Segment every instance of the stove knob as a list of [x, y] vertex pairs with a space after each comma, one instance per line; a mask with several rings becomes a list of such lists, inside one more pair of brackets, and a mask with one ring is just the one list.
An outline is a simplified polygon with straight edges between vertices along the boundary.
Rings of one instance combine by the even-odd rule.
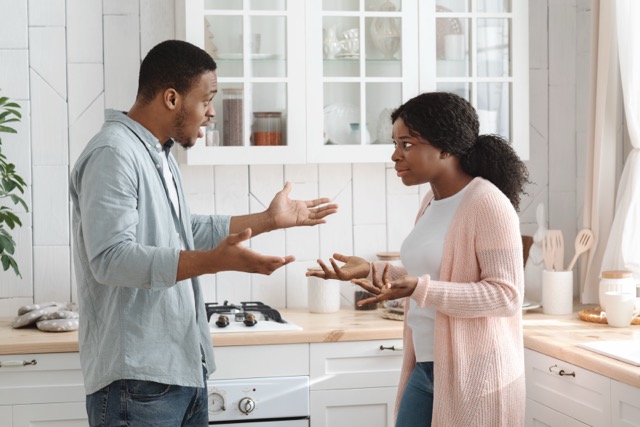
[[248, 313], [245, 318], [244, 323], [245, 325], [250, 327], [254, 326], [257, 322], [257, 321], [254, 314]]
[[255, 403], [252, 399], [248, 397], [243, 397], [240, 401], [238, 405], [239, 409], [243, 414], [248, 415], [255, 409]]
[[215, 323], [218, 327], [223, 328], [229, 325], [229, 319], [228, 317], [224, 315], [220, 315]]

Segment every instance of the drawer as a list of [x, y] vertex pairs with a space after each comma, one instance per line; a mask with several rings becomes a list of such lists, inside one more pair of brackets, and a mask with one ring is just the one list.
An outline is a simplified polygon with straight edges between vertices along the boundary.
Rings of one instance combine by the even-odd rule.
[[589, 425], [606, 427], [610, 426], [611, 379], [568, 363], [525, 348], [526, 381], [527, 398]]
[[525, 427], [589, 427], [588, 424], [583, 423], [548, 407], [540, 404], [527, 398], [526, 404], [525, 423]]
[[375, 387], [396, 387], [398, 383], [402, 361], [402, 340], [380, 340], [378, 341], [362, 341], [331, 343], [315, 343], [310, 345], [310, 366], [311, 390], [343, 389]]
[[80, 365], [79, 353], [53, 353], [45, 354], [0, 355], [0, 403], [5, 404], [15, 404], [70, 402], [85, 401], [83, 377]]
[[224, 379], [272, 377], [277, 376], [309, 376], [309, 344], [284, 344], [279, 345], [234, 346], [215, 347], [214, 352], [216, 367], [216, 371], [209, 380]]

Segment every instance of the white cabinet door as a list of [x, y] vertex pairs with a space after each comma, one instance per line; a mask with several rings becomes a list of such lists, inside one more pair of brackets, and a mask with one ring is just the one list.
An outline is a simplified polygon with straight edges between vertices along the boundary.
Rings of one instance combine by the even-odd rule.
[[[188, 41], [206, 50], [216, 60], [219, 92], [213, 100], [220, 146], [206, 146], [206, 137], [199, 139], [194, 147], [187, 151], [177, 148], [173, 150], [179, 162], [191, 165], [239, 164], [285, 164], [305, 162], [305, 107], [306, 99], [305, 76], [305, 38], [304, 19], [305, 1], [271, 2], [200, 0], [177, 0], [176, 5], [176, 26], [178, 38]], [[279, 113], [280, 130], [259, 131], [256, 127], [256, 113]]]
[[548, 407], [540, 404], [530, 399], [527, 399], [525, 417], [525, 427], [586, 427], [588, 424], [583, 423], [572, 418]]
[[397, 387], [384, 387], [380, 388], [351, 389], [341, 390], [325, 390], [311, 391], [311, 427], [352, 427], [356, 426], [377, 427], [392, 427], [396, 392]]
[[640, 389], [636, 388], [615, 380], [611, 380], [611, 414], [612, 418], [611, 427], [636, 427], [640, 426]]
[[[610, 427], [611, 407], [610, 379], [568, 363], [525, 348], [525, 358], [527, 403], [535, 402], [587, 424], [593, 426]], [[527, 408], [534, 420], [538, 415], [533, 408]]]
[[84, 427], [88, 426], [87, 414], [84, 401], [82, 402], [42, 404], [20, 405], [15, 405], [13, 412], [13, 427], [31, 427], [35, 425], [39, 427]]

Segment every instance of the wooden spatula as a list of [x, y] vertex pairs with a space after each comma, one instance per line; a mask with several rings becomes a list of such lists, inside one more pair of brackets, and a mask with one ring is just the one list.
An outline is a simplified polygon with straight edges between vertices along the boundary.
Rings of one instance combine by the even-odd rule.
[[588, 229], [583, 229], [579, 231], [576, 237], [575, 244], [575, 254], [572, 259], [568, 266], [567, 271], [571, 271], [575, 265], [579, 256], [583, 253], [587, 251], [592, 247], [594, 240], [594, 236], [592, 231]]
[[543, 258], [546, 271], [553, 271], [555, 253], [554, 255], [554, 242], [553, 235], [547, 232], [544, 237], [542, 241]]
[[557, 271], [562, 271], [564, 268], [564, 242], [563, 235], [561, 230], [549, 230], [553, 237], [554, 243], [554, 269]]

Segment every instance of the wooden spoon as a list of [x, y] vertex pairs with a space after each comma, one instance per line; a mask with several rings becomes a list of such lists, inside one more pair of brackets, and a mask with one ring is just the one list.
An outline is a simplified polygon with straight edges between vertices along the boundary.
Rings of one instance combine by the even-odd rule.
[[575, 244], [575, 254], [568, 266], [567, 271], [571, 271], [575, 265], [579, 256], [583, 253], [587, 251], [592, 247], [594, 240], [594, 236], [592, 231], [588, 229], [581, 229], [576, 237]]
[[545, 268], [548, 271], [553, 271], [554, 257], [555, 257], [554, 250], [554, 242], [553, 235], [547, 232], [544, 237], [542, 241], [543, 257]]

